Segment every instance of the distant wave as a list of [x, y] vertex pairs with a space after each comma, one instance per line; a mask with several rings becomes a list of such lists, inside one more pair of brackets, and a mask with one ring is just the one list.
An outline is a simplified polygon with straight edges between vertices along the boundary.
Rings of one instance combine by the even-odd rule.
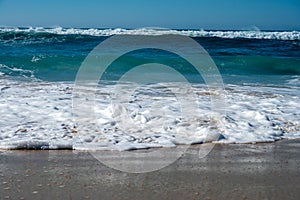
[[60, 27], [52, 28], [36, 27], [20, 28], [2, 27], [0, 29], [0, 33], [11, 32], [36, 33], [46, 33], [64, 35], [79, 35], [102, 36], [106, 36], [127, 34], [134, 35], [154, 35], [175, 34], [179, 34], [188, 36], [193, 37], [215, 37], [232, 39], [236, 38], [259, 39], [287, 40], [300, 40], [300, 31], [261, 31], [257, 30], [253, 31], [233, 31], [197, 30], [178, 30], [160, 29], [152, 28], [130, 29], [117, 28], [113, 29], [103, 29], [91, 28], [87, 29], [81, 28], [64, 28]]

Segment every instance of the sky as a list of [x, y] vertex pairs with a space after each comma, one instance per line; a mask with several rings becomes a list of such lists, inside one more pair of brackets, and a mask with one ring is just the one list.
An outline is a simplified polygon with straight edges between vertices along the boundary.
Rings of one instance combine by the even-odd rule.
[[257, 28], [261, 30], [300, 30], [300, 0], [42, 0], [0, 0], [0, 26], [14, 26], [53, 27], [60, 26], [64, 27], [107, 28], [131, 28], [154, 27], [190, 29], [230, 29], [249, 30]]

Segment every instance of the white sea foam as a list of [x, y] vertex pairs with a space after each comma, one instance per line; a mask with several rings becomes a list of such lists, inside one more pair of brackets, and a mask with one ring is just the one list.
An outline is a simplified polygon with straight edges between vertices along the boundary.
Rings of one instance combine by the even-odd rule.
[[210, 37], [231, 38], [229, 39], [237, 38], [260, 39], [290, 40], [300, 40], [300, 31], [261, 31], [257, 30], [251, 31], [227, 31], [205, 30], [176, 30], [162, 29], [152, 28], [130, 29], [119, 28], [109, 29], [103, 29], [91, 28], [87, 29], [77, 28], [64, 28], [60, 27], [52, 28], [34, 27], [24, 28], [17, 28], [1, 27], [0, 32], [34, 32], [41, 33], [64, 34], [76, 34], [96, 36], [106, 36], [126, 34], [135, 35], [152, 35], [175, 34], [179, 34], [194, 37]]
[[[95, 121], [87, 123], [86, 127], [77, 128], [72, 116], [72, 83], [22, 82], [0, 78], [0, 149], [21, 148], [60, 149], [66, 148], [73, 149], [117, 149], [122, 150], [155, 147], [170, 147], [180, 144], [210, 142], [207, 136], [221, 134], [220, 138], [212, 142], [227, 143], [268, 142], [286, 138], [300, 138], [300, 89], [296, 87], [243, 86], [231, 85], [226, 85], [227, 99], [227, 113], [224, 121], [218, 121], [210, 111], [210, 95], [217, 95], [207, 91], [205, 86], [199, 85], [191, 91], [199, 96], [199, 115], [193, 115], [196, 110], [190, 110], [191, 115], [185, 119], [181, 119], [180, 107], [173, 95], [158, 96], [154, 99], [149, 99], [149, 94], [161, 94], [160, 87], [153, 88], [145, 87], [135, 93], [127, 103], [127, 111], [121, 106], [109, 104], [110, 92], [113, 91], [111, 84], [97, 89], [96, 93], [95, 116]], [[132, 123], [128, 125], [118, 123], [118, 116], [122, 116], [126, 111]], [[154, 115], [150, 115], [152, 110], [160, 110]], [[139, 126], [130, 126], [134, 124]], [[173, 133], [175, 129], [177, 134]], [[113, 116], [115, 120], [111, 120]]]
[[24, 69], [13, 67], [9, 67], [3, 64], [0, 64], [0, 70], [5, 70], [5, 72], [0, 72], [0, 76], [7, 75], [11, 75], [12, 73], [16, 73], [21, 77], [31, 80], [37, 80], [34, 75], [34, 71], [32, 70]]
[[300, 87], [300, 76], [293, 76], [293, 78], [287, 81], [288, 84], [293, 85], [299, 85]]

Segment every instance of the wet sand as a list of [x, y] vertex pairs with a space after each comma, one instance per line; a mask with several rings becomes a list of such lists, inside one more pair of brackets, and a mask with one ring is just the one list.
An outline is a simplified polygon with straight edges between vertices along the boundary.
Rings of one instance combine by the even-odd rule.
[[0, 199], [300, 199], [300, 140], [283, 140], [275, 143], [249, 144], [217, 144], [207, 157], [199, 159], [198, 152], [201, 145], [194, 145], [176, 162], [160, 170], [152, 172], [139, 174], [124, 173], [110, 168], [100, 162], [87, 152], [66, 150], [56, 151], [23, 151], [19, 150], [9, 151], [0, 151]]

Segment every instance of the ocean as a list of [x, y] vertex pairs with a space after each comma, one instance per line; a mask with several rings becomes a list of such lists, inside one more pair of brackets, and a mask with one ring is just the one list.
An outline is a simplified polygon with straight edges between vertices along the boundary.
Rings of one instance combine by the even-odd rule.
[[[1, 27], [0, 35], [0, 149], [117, 149], [124, 150], [157, 147], [170, 147], [182, 144], [191, 144], [208, 142], [221, 143], [241, 143], [272, 142], [282, 139], [300, 138], [300, 31], [253, 31], [177, 30], [151, 29], [111, 29], [57, 28], [30, 27], [23, 28]], [[170, 90], [185, 91], [185, 84], [167, 87], [161, 87], [159, 83], [121, 92], [123, 96], [130, 97], [124, 104], [128, 105], [126, 112], [123, 107], [111, 105], [113, 85], [108, 81], [96, 89], [94, 113], [96, 120], [80, 130], [73, 114], [74, 84], [78, 70], [85, 59], [98, 44], [115, 35], [167, 35], [178, 34], [190, 37], [202, 46], [212, 58], [222, 77], [226, 99], [226, 114], [220, 119], [215, 119], [211, 112], [210, 101], [214, 93], [208, 90], [202, 78], [184, 64], [180, 65], [180, 73], [189, 79], [193, 87], [186, 94], [197, 94], [199, 111], [196, 115], [192, 108], [186, 109], [189, 116], [183, 120], [181, 106], [176, 97]], [[151, 63], [151, 59], [156, 55], [157, 51], [137, 51], [118, 62], [116, 67], [105, 74], [108, 80], [118, 77], [127, 66], [141, 60]], [[170, 53], [157, 58], [171, 64], [179, 61]], [[115, 118], [125, 113], [127, 117], [124, 121]], [[146, 72], [140, 71], [138, 76], [145, 76]], [[219, 136], [211, 139], [207, 136], [216, 134]], [[162, 76], [169, 76], [166, 72]]]

